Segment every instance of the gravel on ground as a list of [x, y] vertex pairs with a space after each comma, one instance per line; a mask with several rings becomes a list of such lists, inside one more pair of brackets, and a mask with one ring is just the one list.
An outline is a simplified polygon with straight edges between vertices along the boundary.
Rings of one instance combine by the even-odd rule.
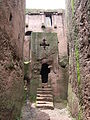
[[21, 120], [72, 120], [71, 116], [70, 116], [68, 111], [67, 108], [60, 109], [54, 108], [54, 110], [42, 110], [38, 109], [35, 107], [35, 103], [33, 104], [29, 103], [29, 101], [23, 106], [22, 111], [22, 115]]

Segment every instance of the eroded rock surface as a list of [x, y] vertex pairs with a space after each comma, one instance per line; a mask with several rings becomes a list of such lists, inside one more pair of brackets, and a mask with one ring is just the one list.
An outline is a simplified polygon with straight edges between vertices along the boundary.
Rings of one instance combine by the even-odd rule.
[[22, 60], [23, 56], [22, 50], [23, 52], [22, 45], [23, 47], [24, 29], [24, 0], [20, 1], [16, 0], [11, 0], [7, 1], [5, 0], [1, 0], [0, 3], [0, 120], [15, 120], [17, 119], [20, 113], [21, 106], [23, 99], [22, 92], [23, 94], [23, 64]]

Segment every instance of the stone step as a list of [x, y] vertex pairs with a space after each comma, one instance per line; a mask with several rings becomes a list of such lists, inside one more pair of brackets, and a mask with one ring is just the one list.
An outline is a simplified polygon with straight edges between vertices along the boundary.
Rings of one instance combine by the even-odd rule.
[[40, 90], [42, 91], [37, 91], [37, 94], [52, 94], [52, 91], [44, 91]]
[[51, 97], [50, 97], [44, 96], [46, 97], [38, 97], [36, 98], [38, 102], [39, 101], [44, 101], [53, 102], [53, 98]]
[[50, 85], [47, 86], [47, 84], [43, 84], [44, 88], [40, 87], [42, 88], [38, 87], [40, 88], [37, 88], [37, 98], [35, 99], [37, 99], [36, 103], [36, 107], [42, 109], [49, 109], [53, 110], [54, 108], [53, 102], [53, 98], [52, 89]]
[[53, 97], [53, 95], [49, 94], [37, 94], [38, 97]]
[[52, 91], [52, 88], [37, 88], [37, 91]]
[[42, 109], [47, 109], [54, 110], [54, 107], [53, 106], [45, 105], [41, 104], [43, 105], [37, 105], [37, 108]]
[[36, 101], [37, 104], [53, 104], [53, 102], [45, 101]]
[[37, 103], [37, 108], [44, 109], [49, 109], [53, 110], [54, 109], [53, 102], [40, 101], [35, 102]]
[[[51, 85], [48, 85], [43, 83], [44, 88], [51, 88]], [[42, 88], [42, 86], [38, 86], [41, 88]]]

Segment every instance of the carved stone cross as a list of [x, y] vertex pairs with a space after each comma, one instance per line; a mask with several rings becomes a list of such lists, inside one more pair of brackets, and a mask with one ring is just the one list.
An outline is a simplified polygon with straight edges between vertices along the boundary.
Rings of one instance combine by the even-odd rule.
[[47, 44], [45, 39], [43, 39], [43, 41], [40, 45], [41, 47], [42, 45], [45, 51], [46, 49], [46, 47], [50, 45], [48, 44]]

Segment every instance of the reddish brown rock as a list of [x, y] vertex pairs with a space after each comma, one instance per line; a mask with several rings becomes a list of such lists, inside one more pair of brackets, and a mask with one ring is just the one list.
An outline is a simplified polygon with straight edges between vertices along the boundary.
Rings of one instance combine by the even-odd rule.
[[0, 120], [16, 120], [16, 116], [17, 118], [20, 114], [21, 105], [23, 100], [22, 92], [23, 92], [23, 54], [23, 48], [24, 30], [24, 0], [20, 1], [16, 0], [11, 0], [7, 1], [5, 0], [1, 0], [0, 3]]
[[[90, 37], [90, 23], [89, 25], [90, 17], [90, 1], [88, 0], [82, 0], [84, 1], [79, 0], [75, 0], [73, 5], [73, 0], [68, 0], [67, 3], [67, 26], [68, 34], [69, 48], [69, 65], [70, 69], [69, 69], [71, 74], [68, 75], [70, 75], [69, 78], [70, 79], [69, 81], [72, 86], [73, 95], [74, 93], [77, 97], [79, 101], [78, 100], [79, 106], [79, 111], [76, 110], [75, 113], [78, 113], [77, 120], [79, 115], [80, 119], [87, 120], [90, 116], [90, 114], [88, 114], [90, 110], [89, 111], [90, 107], [89, 102], [90, 102], [88, 98], [90, 95], [90, 62], [90, 45], [89, 41]], [[78, 81], [78, 75], [80, 78], [80, 84]], [[78, 68], [80, 71], [80, 75], [77, 70]], [[68, 100], [70, 105], [71, 103], [70, 99]], [[78, 50], [76, 50], [76, 48], [78, 45]], [[74, 87], [73, 83], [74, 84], [77, 83]], [[71, 106], [73, 110], [74, 109], [71, 104]], [[69, 94], [69, 98], [72, 98], [71, 97]], [[78, 60], [78, 64], [77, 63], [77, 58]], [[75, 91], [77, 88], [77, 92]], [[76, 117], [75, 115], [74, 113], [74, 117]], [[77, 54], [78, 51], [78, 56]], [[80, 65], [78, 66], [76, 65]], [[82, 111], [82, 115], [81, 113]]]

